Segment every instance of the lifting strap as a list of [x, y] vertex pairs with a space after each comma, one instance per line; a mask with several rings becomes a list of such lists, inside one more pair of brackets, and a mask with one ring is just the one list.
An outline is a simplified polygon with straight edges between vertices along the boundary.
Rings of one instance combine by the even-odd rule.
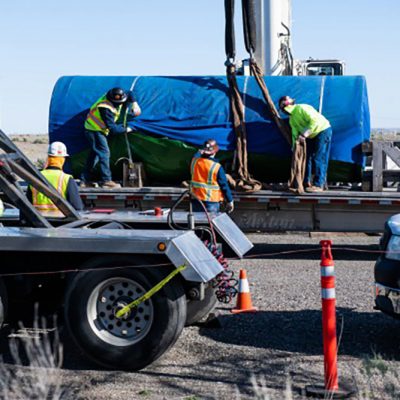
[[252, 74], [255, 78], [260, 88], [269, 111], [272, 117], [280, 132], [290, 146], [291, 144], [291, 131], [287, 120], [281, 118], [274, 104], [270, 95], [267, 87], [263, 78], [262, 70], [253, 57], [250, 61], [250, 69]]
[[238, 88], [236, 77], [236, 70], [235, 65], [231, 64], [227, 66], [227, 76], [229, 88], [231, 115], [233, 125], [236, 136], [236, 158], [235, 185], [235, 189], [250, 192], [254, 192], [260, 190], [262, 187], [261, 183], [251, 177], [248, 171], [247, 140], [247, 136], [246, 127], [244, 121], [244, 107], [239, 89]]
[[304, 194], [304, 188], [303, 184], [305, 175], [306, 163], [306, 142], [304, 141], [302, 142], [298, 140], [295, 144], [293, 151], [291, 163], [290, 179], [288, 184], [289, 186], [289, 190], [295, 193], [300, 194]]
[[[232, 122], [236, 136], [236, 150], [234, 163], [235, 189], [242, 190], [248, 192], [254, 192], [259, 190], [263, 187], [260, 182], [252, 178], [248, 170], [247, 136], [244, 115], [244, 107], [240, 91], [239, 91], [236, 78], [236, 70], [234, 62], [236, 53], [235, 48], [234, 13], [234, 0], [225, 0], [225, 18], [226, 22], [225, 31], [225, 48], [227, 59], [226, 64], [227, 80], [228, 80]], [[246, 49], [250, 55], [250, 68], [262, 92], [270, 114], [284, 138], [291, 144], [291, 139], [290, 128], [280, 117], [272, 100], [263, 78], [263, 74], [261, 69], [254, 58], [254, 54], [256, 47], [255, 12], [254, 0], [242, 0], [242, 9], [244, 36]], [[231, 179], [229, 183], [233, 183]]]
[[225, 47], [227, 59], [226, 64], [226, 71], [229, 88], [229, 94], [232, 123], [236, 137], [236, 148], [234, 164], [235, 165], [234, 180], [230, 179], [230, 183], [238, 190], [242, 190], [248, 192], [254, 192], [260, 190], [262, 187], [261, 183], [251, 177], [248, 171], [247, 146], [247, 138], [246, 127], [244, 121], [244, 107], [240, 91], [239, 90], [236, 78], [236, 69], [234, 62], [236, 53], [235, 44], [234, 15], [234, 0], [225, 0], [225, 18], [226, 22], [225, 31]]
[[261, 90], [269, 111], [280, 132], [291, 146], [291, 134], [289, 126], [285, 124], [283, 119], [281, 119], [268, 90], [263, 77], [263, 73], [262, 69], [258, 64], [254, 56], [257, 46], [257, 44], [255, 10], [255, 4], [254, 0], [242, 0], [243, 29], [244, 29], [245, 46], [247, 51], [250, 55], [250, 69], [251, 73], [255, 78]]
[[179, 273], [185, 269], [186, 269], [186, 265], [183, 265], [173, 270], [173, 271], [166, 277], [147, 292], [143, 295], [133, 301], [119, 310], [116, 314], [116, 318], [121, 318], [130, 311], [134, 308], [139, 306], [143, 302], [151, 298], [154, 294], [160, 290], [172, 279]]

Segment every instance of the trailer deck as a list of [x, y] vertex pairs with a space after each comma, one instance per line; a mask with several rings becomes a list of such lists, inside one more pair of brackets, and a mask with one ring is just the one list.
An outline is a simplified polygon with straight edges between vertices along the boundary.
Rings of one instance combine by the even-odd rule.
[[[351, 190], [330, 190], [319, 194], [307, 193], [300, 196], [289, 192], [264, 190], [254, 193], [234, 193], [235, 209], [232, 217], [241, 229], [248, 231], [315, 231], [366, 232], [382, 232], [387, 218], [400, 211], [400, 193], [391, 188], [382, 192], [366, 192]], [[81, 196], [88, 209], [109, 208], [109, 214], [122, 210], [148, 210], [157, 206], [166, 208], [170, 207], [186, 189], [173, 187], [145, 187], [141, 188], [126, 188], [107, 190], [94, 188], [81, 190]]]

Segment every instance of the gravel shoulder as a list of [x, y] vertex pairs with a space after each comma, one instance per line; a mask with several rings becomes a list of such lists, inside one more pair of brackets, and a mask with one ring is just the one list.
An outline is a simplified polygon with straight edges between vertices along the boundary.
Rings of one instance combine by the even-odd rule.
[[[245, 260], [232, 260], [231, 265], [237, 274], [240, 268], [247, 268], [253, 303], [260, 309], [256, 314], [231, 315], [229, 306], [218, 306], [217, 311], [220, 328], [212, 328], [202, 324], [186, 328], [176, 344], [162, 359], [139, 373], [101, 370], [84, 359], [61, 327], [64, 344], [64, 364], [59, 376], [62, 387], [66, 390], [65, 398], [108, 399], [247, 399], [262, 398], [281, 399], [285, 397], [287, 383], [291, 388], [289, 398], [301, 398], [305, 385], [323, 383], [323, 373], [319, 257], [318, 242], [328, 237], [304, 234], [254, 234], [248, 235], [256, 246]], [[339, 373], [343, 381], [355, 382], [363, 394], [357, 398], [400, 398], [400, 387], [397, 376], [400, 363], [399, 341], [400, 327], [398, 322], [373, 310], [373, 269], [377, 254], [367, 252], [376, 250], [379, 238], [362, 235], [333, 236], [334, 246], [341, 249], [334, 249], [337, 283], [338, 327], [342, 332], [339, 353]], [[15, 135], [10, 138], [36, 165], [46, 158], [47, 135]], [[18, 377], [27, 377], [31, 371], [12, 362], [5, 340], [0, 347], [5, 360], [5, 368], [14, 371]]]
[[[231, 265], [237, 273], [241, 267], [247, 269], [253, 302], [260, 310], [255, 314], [231, 315], [228, 305], [217, 307], [221, 328], [212, 328], [203, 324], [186, 328], [176, 344], [162, 359], [139, 373], [100, 370], [82, 358], [65, 334], [65, 360], [61, 373], [62, 385], [75, 395], [71, 398], [94, 399], [253, 399], [256, 393], [267, 393], [269, 397], [258, 398], [284, 399], [287, 382], [291, 387], [291, 398], [302, 398], [302, 391], [307, 384], [323, 383], [323, 369], [320, 302], [319, 237], [310, 238], [307, 234], [281, 234], [277, 235], [253, 234], [249, 238], [256, 244], [248, 259], [231, 261]], [[339, 373], [343, 382], [350, 381], [358, 385], [362, 393], [366, 392], [370, 398], [393, 398], [400, 394], [400, 387], [397, 383], [396, 372], [400, 364], [399, 342], [400, 326], [398, 322], [373, 310], [373, 267], [377, 255], [371, 251], [377, 250], [378, 237], [363, 236], [333, 237], [337, 284], [338, 326], [342, 332], [339, 353]], [[259, 382], [255, 390], [253, 380]], [[25, 368], [18, 367], [23, 374]]]

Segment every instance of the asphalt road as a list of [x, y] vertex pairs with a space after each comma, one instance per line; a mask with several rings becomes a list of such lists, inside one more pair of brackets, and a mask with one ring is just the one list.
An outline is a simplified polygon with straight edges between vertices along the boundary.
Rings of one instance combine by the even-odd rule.
[[[59, 383], [65, 391], [65, 398], [100, 399], [258, 399], [302, 398], [302, 391], [307, 384], [319, 384], [323, 382], [323, 369], [320, 302], [319, 239], [328, 237], [310, 237], [306, 234], [286, 234], [278, 235], [254, 234], [249, 236], [255, 246], [247, 259], [230, 262], [236, 272], [241, 268], [247, 269], [253, 302], [260, 310], [255, 314], [231, 315], [228, 306], [217, 307], [219, 327], [201, 325], [185, 328], [176, 345], [157, 362], [139, 373], [101, 370], [83, 358], [64, 333], [64, 363], [59, 375]], [[373, 269], [379, 237], [362, 235], [333, 236], [337, 286], [338, 326], [341, 333], [339, 356], [340, 382], [357, 386], [359, 393], [356, 398], [400, 398], [397, 371], [400, 365], [400, 323], [373, 310]], [[6, 362], [5, 367], [23, 377], [30, 374], [29, 368], [15, 366], [3, 342], [2, 349]]]

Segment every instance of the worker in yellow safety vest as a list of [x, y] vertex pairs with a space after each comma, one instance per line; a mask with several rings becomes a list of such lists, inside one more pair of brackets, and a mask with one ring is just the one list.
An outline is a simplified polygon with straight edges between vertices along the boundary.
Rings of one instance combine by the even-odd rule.
[[[41, 171], [43, 175], [56, 190], [77, 210], [83, 210], [83, 204], [80, 197], [78, 187], [72, 176], [63, 172], [63, 167], [65, 162], [65, 158], [68, 156], [66, 146], [61, 142], [52, 142], [48, 149], [48, 157], [45, 169]], [[64, 217], [64, 215], [50, 199], [30, 185], [27, 194], [28, 198], [39, 212], [43, 215], [49, 217]]]
[[107, 136], [121, 134], [132, 132], [132, 128], [126, 126], [126, 121], [128, 113], [134, 117], [140, 116], [141, 112], [140, 108], [134, 97], [132, 91], [126, 91], [120, 88], [112, 88], [95, 102], [90, 109], [84, 124], [86, 138], [90, 145], [90, 152], [82, 176], [81, 187], [98, 187], [93, 178], [94, 167], [99, 163], [101, 178], [101, 187], [111, 189], [120, 187], [120, 185], [112, 180], [110, 165], [110, 153]]
[[297, 140], [304, 141], [307, 143], [306, 168], [304, 183], [307, 192], [320, 192], [324, 191], [326, 185], [332, 135], [332, 129], [329, 121], [320, 113], [311, 106], [307, 104], [295, 104], [295, 100], [288, 96], [282, 96], [279, 101], [279, 107], [284, 113], [289, 115], [289, 122], [292, 132], [292, 141], [293, 147]]
[[193, 211], [203, 211], [204, 209], [198, 200], [201, 201], [209, 212], [220, 212], [220, 202], [227, 201], [226, 212], [233, 212], [234, 206], [233, 197], [223, 168], [215, 157], [219, 149], [217, 142], [213, 139], [209, 139], [204, 144], [203, 148], [198, 152], [194, 156], [191, 163], [191, 192], [195, 198], [192, 202], [193, 207]]

